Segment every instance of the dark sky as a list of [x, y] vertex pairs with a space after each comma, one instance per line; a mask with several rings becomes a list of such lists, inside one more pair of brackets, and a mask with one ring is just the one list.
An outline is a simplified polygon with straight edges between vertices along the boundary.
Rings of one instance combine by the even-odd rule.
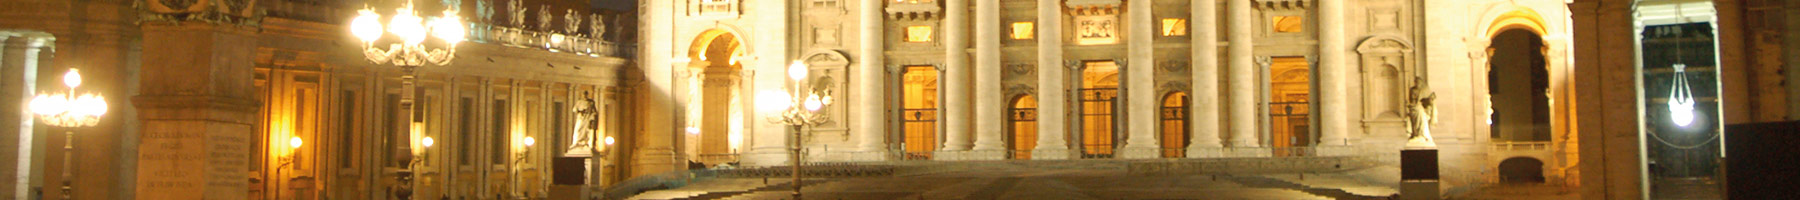
[[636, 8], [637, 0], [590, 0], [590, 1], [594, 8], [598, 8], [602, 9], [623, 11], [627, 10], [631, 10]]

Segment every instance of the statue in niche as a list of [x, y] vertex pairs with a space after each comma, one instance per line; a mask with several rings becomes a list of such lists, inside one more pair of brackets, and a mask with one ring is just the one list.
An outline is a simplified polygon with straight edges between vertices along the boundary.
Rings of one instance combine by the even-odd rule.
[[540, 12], [538, 18], [538, 28], [543, 31], [551, 31], [552, 22], [554, 17], [548, 5], [544, 5], [540, 7]]
[[1430, 133], [1430, 125], [1436, 122], [1437, 111], [1434, 104], [1435, 98], [1435, 93], [1430, 91], [1424, 84], [1425, 82], [1422, 77], [1415, 77], [1415, 81], [1408, 94], [1406, 117], [1410, 134], [1406, 147], [1435, 147], [1435, 144]]
[[522, 0], [514, 0], [509, 3], [509, 10], [508, 10], [510, 14], [509, 19], [511, 25], [518, 27], [522, 27], [526, 24], [524, 19], [526, 16], [525, 14], [526, 10], [523, 6]]
[[583, 18], [574, 9], [569, 9], [565, 14], [565, 21], [566, 25], [564, 28], [567, 34], [576, 34], [579, 30], [581, 26]]
[[572, 111], [575, 115], [571, 136], [571, 144], [564, 150], [570, 154], [586, 154], [588, 150], [593, 147], [592, 141], [594, 140], [598, 125], [599, 113], [590, 92], [583, 91], [580, 100], [576, 101]]

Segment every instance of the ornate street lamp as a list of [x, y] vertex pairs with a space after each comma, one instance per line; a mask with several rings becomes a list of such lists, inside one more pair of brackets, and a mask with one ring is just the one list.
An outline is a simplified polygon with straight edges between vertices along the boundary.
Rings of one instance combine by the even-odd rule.
[[[363, 42], [364, 54], [367, 59], [378, 65], [393, 65], [401, 68], [403, 86], [400, 106], [404, 122], [410, 122], [414, 119], [413, 104], [416, 94], [415, 75], [417, 68], [428, 65], [447, 66], [454, 57], [456, 45], [465, 39], [465, 29], [460, 17], [455, 9], [446, 9], [441, 17], [427, 21], [417, 15], [413, 9], [412, 2], [408, 1], [398, 8], [385, 26], [381, 21], [382, 16], [371, 9], [359, 10], [359, 16], [355, 17], [350, 24], [352, 34]], [[386, 50], [374, 43], [385, 35], [393, 35], [399, 39], [399, 43], [388, 44]], [[436, 38], [442, 42], [439, 48], [426, 47], [427, 38]], [[409, 134], [413, 132], [411, 126], [402, 126], [395, 134]], [[410, 164], [407, 170], [412, 170]]]
[[822, 124], [829, 119], [820, 111], [823, 107], [831, 103], [832, 99], [831, 94], [815, 90], [806, 90], [802, 88], [807, 80], [808, 72], [807, 66], [799, 61], [796, 61], [786, 69], [790, 79], [785, 90], [779, 91], [763, 91], [758, 94], [758, 104], [765, 113], [773, 112], [777, 114], [768, 117], [771, 122], [790, 126], [795, 134], [791, 143], [790, 151], [793, 171], [793, 197], [797, 200], [801, 199], [801, 157], [802, 127]]
[[66, 127], [65, 136], [62, 177], [62, 183], [63, 199], [70, 199], [72, 192], [72, 174], [73, 140], [74, 128], [95, 126], [107, 111], [108, 105], [103, 95], [91, 93], [77, 95], [75, 89], [81, 84], [82, 80], [77, 69], [71, 68], [63, 77], [65, 85], [69, 87], [68, 92], [42, 92], [29, 102], [28, 108], [42, 120], [45, 124], [56, 127]]

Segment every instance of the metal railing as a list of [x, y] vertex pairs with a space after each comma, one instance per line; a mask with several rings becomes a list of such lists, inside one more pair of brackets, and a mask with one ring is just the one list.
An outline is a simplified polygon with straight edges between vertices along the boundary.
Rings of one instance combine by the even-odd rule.
[[1506, 142], [1493, 142], [1491, 149], [1497, 151], [1539, 151], [1550, 150], [1553, 145], [1551, 142], [1543, 141], [1521, 142], [1510, 141]]
[[540, 49], [556, 52], [564, 52], [581, 55], [598, 57], [602, 56], [621, 57], [628, 58], [634, 56], [635, 50], [635, 45], [606, 41], [597, 37], [537, 31], [511, 27], [500, 26], [484, 23], [470, 23], [472, 28], [469, 34], [471, 41], [514, 47]]

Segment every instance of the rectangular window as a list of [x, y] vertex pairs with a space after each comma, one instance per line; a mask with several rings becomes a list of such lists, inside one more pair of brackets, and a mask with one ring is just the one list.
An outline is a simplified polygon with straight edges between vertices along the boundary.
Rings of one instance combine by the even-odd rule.
[[492, 122], [490, 143], [491, 155], [491, 162], [494, 164], [506, 164], [509, 144], [507, 139], [510, 134], [509, 127], [508, 105], [506, 100], [494, 100], [491, 111], [493, 117]]
[[[398, 106], [400, 101], [400, 95], [396, 94], [386, 94], [383, 100], [383, 107], [390, 111], [382, 112], [382, 119], [385, 124], [381, 133], [384, 137], [382, 155], [397, 155], [398, 151], [405, 148], [395, 144], [405, 141], [406, 134], [398, 133], [398, 127], [403, 125], [398, 117], [400, 112], [402, 112]], [[392, 167], [396, 167], [407, 164], [408, 161], [396, 159], [386, 165]]]
[[[552, 113], [552, 126], [551, 130], [555, 130], [549, 135], [552, 137], [553, 145], [551, 149], [567, 148], [572, 142], [568, 141], [574, 139], [563, 137], [563, 134], [567, 134], [571, 133], [566, 126], [568, 126], [565, 120], [566, 115], [568, 109], [564, 103], [564, 102], [553, 102]], [[559, 156], [561, 152], [552, 152], [554, 154]]]
[[458, 149], [458, 163], [462, 165], [468, 165], [472, 163], [472, 158], [471, 154], [474, 149], [468, 148], [472, 141], [473, 133], [474, 129], [473, 124], [473, 98], [464, 97], [460, 101], [460, 111], [459, 115], [461, 119], [459, 125], [458, 137], [456, 143], [463, 146]]
[[933, 28], [930, 26], [907, 26], [905, 34], [905, 42], [929, 42], [932, 40]]
[[1304, 17], [1298, 16], [1275, 16], [1271, 22], [1271, 29], [1277, 33], [1298, 33], [1304, 31]]
[[1015, 22], [1011, 24], [1011, 34], [1010, 38], [1019, 40], [1030, 39], [1034, 38], [1035, 34], [1034, 29], [1034, 22]]
[[1188, 31], [1187, 19], [1173, 18], [1165, 18], [1161, 20], [1162, 29], [1161, 34], [1163, 36], [1186, 36]]
[[355, 115], [356, 109], [355, 92], [346, 90], [341, 92], [339, 103], [340, 107], [339, 127], [340, 131], [335, 134], [339, 137], [338, 143], [341, 148], [334, 148], [338, 153], [338, 161], [341, 168], [353, 168], [354, 146], [352, 144], [354, 139], [353, 134], [355, 130], [354, 122], [358, 119]]

